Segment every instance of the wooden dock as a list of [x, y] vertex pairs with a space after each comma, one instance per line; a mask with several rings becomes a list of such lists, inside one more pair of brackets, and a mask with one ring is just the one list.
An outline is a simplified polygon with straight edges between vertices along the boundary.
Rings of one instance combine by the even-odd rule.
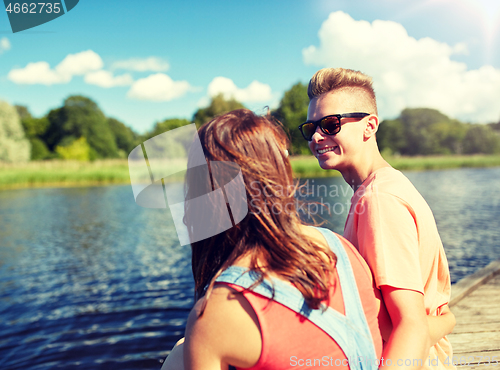
[[467, 370], [471, 369], [482, 370], [500, 370], [500, 260], [492, 262], [486, 267], [472, 275], [468, 276], [452, 286], [452, 296], [450, 302], [451, 311], [455, 314], [457, 323], [452, 333], [448, 337], [453, 347], [453, 361], [457, 366], [457, 370]]

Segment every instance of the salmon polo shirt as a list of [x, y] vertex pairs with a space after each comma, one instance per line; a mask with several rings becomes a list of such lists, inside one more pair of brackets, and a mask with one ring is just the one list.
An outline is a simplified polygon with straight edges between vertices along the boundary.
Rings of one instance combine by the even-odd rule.
[[[450, 274], [447, 260], [432, 211], [424, 199], [409, 180], [400, 172], [391, 167], [383, 167], [374, 172], [365, 180], [352, 197], [351, 206], [344, 230], [344, 237], [356, 247], [371, 269], [378, 289], [383, 285], [420, 292], [424, 295], [424, 302], [427, 315], [440, 315], [441, 307], [449, 302], [451, 290]], [[452, 368], [452, 348], [446, 336], [431, 348], [429, 359], [423, 364], [425, 369]]]

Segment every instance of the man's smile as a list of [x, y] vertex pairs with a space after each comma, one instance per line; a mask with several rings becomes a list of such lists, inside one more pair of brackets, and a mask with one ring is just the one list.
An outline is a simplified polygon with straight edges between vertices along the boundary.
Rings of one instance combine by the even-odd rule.
[[334, 151], [334, 150], [339, 147], [337, 146], [328, 146], [330, 147], [326, 147], [319, 149], [317, 149], [317, 153], [320, 155], [321, 155], [330, 151]]

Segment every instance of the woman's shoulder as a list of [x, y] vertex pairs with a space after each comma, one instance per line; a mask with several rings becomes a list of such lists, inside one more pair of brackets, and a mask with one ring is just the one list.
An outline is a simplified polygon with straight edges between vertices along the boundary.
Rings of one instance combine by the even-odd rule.
[[328, 248], [328, 244], [326, 240], [322, 234], [316, 227], [305, 225], [300, 225], [301, 232], [307, 237], [314, 243]]
[[[198, 358], [200, 353], [209, 353], [208, 356], [214, 356], [223, 362], [232, 359], [234, 365], [240, 367], [251, 367], [259, 360], [262, 345], [260, 329], [258, 320], [254, 310], [244, 296], [226, 284], [216, 284], [208, 300], [203, 297], [194, 306], [189, 316], [186, 331], [186, 350]], [[240, 333], [245, 333], [244, 337]], [[205, 304], [203, 312], [201, 312]]]
[[[223, 283], [215, 285], [208, 300], [204, 297], [198, 300], [194, 306], [189, 316], [190, 324], [195, 324], [201, 327], [211, 327], [209, 326], [221, 327], [230, 326], [233, 321], [245, 325], [249, 323], [256, 324], [258, 330], [258, 324], [257, 317], [253, 309], [244, 296], [228, 284]], [[244, 320], [248, 318], [251, 320]]]

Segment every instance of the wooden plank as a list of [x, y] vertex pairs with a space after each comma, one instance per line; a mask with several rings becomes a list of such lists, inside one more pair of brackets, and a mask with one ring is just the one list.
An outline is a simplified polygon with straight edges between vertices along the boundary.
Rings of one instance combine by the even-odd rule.
[[[458, 308], [465, 307], [463, 308], [471, 307], [475, 307], [482, 308], [480, 307], [491, 308], [498, 308], [500, 303], [500, 297], [495, 297], [488, 294], [483, 294], [475, 297], [473, 296], [467, 297], [461, 300], [458, 304], [453, 307], [453, 309]], [[496, 294], [500, 294], [497, 291]]]
[[468, 297], [462, 300], [459, 304], [455, 305], [452, 309], [453, 313], [457, 309], [463, 308], [464, 309], [474, 309], [478, 310], [489, 309], [495, 309], [499, 312], [500, 299], [489, 299], [485, 296], [474, 299], [472, 297]]
[[488, 290], [495, 291], [493, 290], [498, 290], [498, 287], [500, 283], [500, 279], [495, 278], [482, 285], [479, 286], [468, 295], [468, 296], [473, 295], [477, 292], [479, 291]]
[[449, 303], [450, 307], [453, 306], [479, 286], [484, 284], [493, 278], [498, 274], [500, 274], [500, 260], [495, 260], [497, 261], [493, 261], [484, 268], [471, 275], [468, 276], [461, 280], [457, 283], [452, 286], [451, 298]]
[[[469, 361], [467, 362], [471, 364], [473, 363], [477, 363], [482, 356], [483, 358], [481, 362], [486, 366], [488, 363], [486, 356], [488, 356], [489, 357], [491, 362], [495, 361], [493, 360], [498, 360], [499, 362], [500, 363], [500, 350], [495, 350], [493, 351], [473, 351], [466, 353], [460, 353], [453, 351], [453, 355], [456, 359], [461, 357], [464, 356], [468, 357], [471, 356], [475, 358], [474, 361]], [[497, 366], [497, 370], [500, 369], [500, 364], [499, 365], [497, 365], [493, 363], [491, 363], [492, 365]]]
[[488, 281], [485, 285], [498, 285], [500, 282], [500, 275], [498, 274], [496, 275], [492, 278], [492, 279]]
[[480, 286], [456, 303], [457, 306], [468, 300], [483, 300], [490, 301], [495, 302], [493, 301], [500, 302], [499, 290], [500, 282], [495, 282], [495, 284], [488, 283]]
[[495, 281], [494, 284], [491, 282], [487, 282], [489, 283], [480, 286], [470, 293], [465, 297], [464, 298], [476, 297], [490, 294], [490, 298], [494, 299], [498, 297], [494, 292], [498, 292], [498, 287], [500, 283]]
[[[488, 315], [482, 314], [477, 314], [473, 316], [467, 317], [465, 321], [464, 317], [466, 316], [457, 315], [454, 310], [453, 312], [455, 315], [457, 322], [457, 323], [478, 324], [487, 324], [496, 323], [499, 319], [497, 314], [492, 314]], [[461, 313], [466, 312], [465, 310]]]
[[475, 365], [465, 366], [456, 366], [457, 370], [499, 370], [500, 366], [495, 364], [473, 364]]
[[[473, 305], [467, 303], [467, 301], [455, 306], [451, 309], [455, 314], [456, 317], [457, 313], [467, 315], [479, 313], [481, 314], [484, 312], [485, 315], [493, 315], [500, 318], [500, 309], [498, 306], [492, 307], [493, 306], [480, 307], [476, 307]], [[463, 316], [464, 319], [467, 319], [467, 316]]]
[[452, 361], [458, 369], [464, 369], [470, 367], [482, 366], [486, 367], [487, 366], [494, 366], [498, 369], [500, 366], [500, 361], [498, 357], [485, 355], [472, 355], [468, 356], [462, 355], [456, 355], [452, 356]]
[[500, 259], [491, 263], [485, 268], [470, 276], [463, 279], [452, 287], [452, 299], [450, 305], [457, 321], [454, 332], [448, 336], [453, 349], [453, 363], [463, 363], [466, 366], [457, 366], [457, 370], [500, 370]]
[[500, 332], [482, 332], [480, 333], [471, 333], [451, 334], [447, 337], [452, 345], [453, 350], [458, 353], [483, 351], [496, 350], [500, 350]]
[[461, 321], [457, 321], [457, 323], [451, 335], [463, 333], [467, 333], [490, 332], [495, 332], [500, 331], [500, 318], [495, 322], [485, 322], [473, 323]]
[[482, 314], [471, 315], [466, 319], [468, 320], [462, 320], [462, 316], [455, 314], [456, 319], [458, 323], [460, 323], [464, 325], [476, 325], [489, 324], [493, 327], [491, 328], [494, 332], [498, 327], [498, 315], [492, 315], [494, 314], [488, 315], [485, 314], [481, 315]]
[[[479, 352], [459, 353], [453, 352], [452, 361], [457, 364], [456, 366], [463, 367], [459, 364], [462, 357], [462, 362], [465, 366], [481, 364], [479, 365], [483, 366], [487, 366], [489, 365], [496, 366], [497, 370], [500, 369], [500, 351], [488, 351], [484, 352]], [[499, 362], [498, 366], [494, 361], [498, 361]], [[487, 361], [489, 357], [489, 362]]]

